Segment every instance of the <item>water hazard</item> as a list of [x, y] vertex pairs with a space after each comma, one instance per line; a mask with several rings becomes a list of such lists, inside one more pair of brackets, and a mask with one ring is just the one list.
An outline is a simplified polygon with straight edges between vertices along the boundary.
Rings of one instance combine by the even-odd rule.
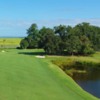
[[82, 74], [84, 73], [74, 73], [73, 78], [83, 89], [95, 96], [99, 98], [100, 98], [100, 69], [96, 70], [98, 69], [91, 71], [87, 73]]

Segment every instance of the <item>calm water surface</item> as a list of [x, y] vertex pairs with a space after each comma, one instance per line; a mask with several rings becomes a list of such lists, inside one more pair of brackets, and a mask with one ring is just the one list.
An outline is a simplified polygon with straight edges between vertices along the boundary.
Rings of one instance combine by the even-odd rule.
[[83, 89], [95, 96], [99, 98], [100, 98], [100, 69], [98, 70], [94, 70], [90, 72], [87, 74], [78, 74], [74, 73], [73, 78]]

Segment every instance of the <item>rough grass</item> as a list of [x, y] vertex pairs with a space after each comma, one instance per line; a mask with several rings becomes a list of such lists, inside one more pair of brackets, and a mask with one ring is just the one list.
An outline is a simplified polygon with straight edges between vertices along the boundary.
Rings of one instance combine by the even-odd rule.
[[77, 59], [70, 58], [66, 58], [68, 59], [56, 60], [51, 61], [58, 66], [66, 73], [71, 76], [73, 76], [73, 73], [88, 73], [94, 70], [100, 70], [100, 61], [96, 60], [91, 59], [93, 60], [86, 60], [82, 59], [84, 60], [80, 59], [76, 58]]
[[49, 59], [53, 61], [52, 62], [58, 66], [65, 72], [71, 76], [74, 74], [72, 73], [81, 73], [79, 72], [84, 73], [85, 73], [94, 69], [100, 69], [100, 52], [96, 52], [95, 54], [88, 56], [48, 56]]
[[60, 69], [55, 65], [51, 63], [49, 59], [48, 58], [44, 59], [37, 58], [34, 56], [39, 55], [40, 50], [38, 53], [37, 50], [11, 50], [7, 49], [9, 50], [4, 50], [7, 52], [0, 52], [0, 100], [99, 100], [93, 96], [89, 94], [83, 90], [68, 76]]

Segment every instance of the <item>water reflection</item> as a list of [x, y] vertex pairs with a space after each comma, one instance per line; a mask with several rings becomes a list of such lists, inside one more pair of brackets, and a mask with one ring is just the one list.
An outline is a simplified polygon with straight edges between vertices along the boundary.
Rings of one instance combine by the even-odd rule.
[[90, 93], [94, 95], [95, 96], [100, 98], [100, 69], [94, 69], [90, 71], [87, 73], [82, 74], [84, 73], [74, 73], [72, 78], [85, 90]]

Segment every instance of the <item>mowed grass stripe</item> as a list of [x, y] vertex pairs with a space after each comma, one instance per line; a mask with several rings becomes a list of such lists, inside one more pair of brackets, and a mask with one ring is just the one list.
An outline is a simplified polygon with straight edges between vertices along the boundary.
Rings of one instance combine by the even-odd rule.
[[7, 50], [9, 51], [2, 53], [1, 51], [0, 54], [0, 100], [96, 100], [96, 98], [87, 93], [80, 88], [71, 78], [67, 76], [57, 67], [49, 62], [48, 60], [44, 59], [39, 59], [32, 55], [25, 54], [22, 52], [33, 52], [30, 50], [31, 51], [23, 50]]

